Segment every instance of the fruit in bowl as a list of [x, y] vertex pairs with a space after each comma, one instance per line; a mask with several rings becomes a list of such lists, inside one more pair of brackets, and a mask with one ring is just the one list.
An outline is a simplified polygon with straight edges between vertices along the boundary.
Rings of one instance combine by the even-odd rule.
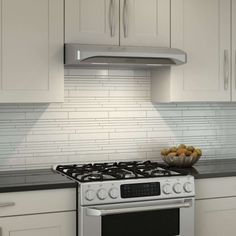
[[190, 167], [196, 163], [202, 155], [202, 153], [201, 149], [193, 147], [194, 146], [187, 146], [183, 144], [181, 144], [177, 147], [173, 147], [166, 149], [161, 150], [161, 154], [163, 161], [167, 163], [169, 166], [178, 167]]

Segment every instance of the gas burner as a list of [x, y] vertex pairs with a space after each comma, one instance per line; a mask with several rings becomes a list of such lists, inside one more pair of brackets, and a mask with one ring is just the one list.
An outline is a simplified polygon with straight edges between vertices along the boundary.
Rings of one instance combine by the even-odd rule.
[[75, 165], [60, 165], [56, 166], [56, 170], [62, 174], [67, 176], [72, 179], [76, 180], [78, 182], [83, 182], [104, 181], [114, 180], [137, 179], [146, 178], [161, 177], [165, 177], [183, 175], [176, 171], [173, 171], [163, 164], [157, 162], [147, 161], [142, 162], [140, 161], [131, 161], [129, 162], [120, 162], [100, 163], [79, 165], [73, 164]]
[[160, 175], [165, 176], [171, 176], [171, 171], [167, 170], [161, 170], [157, 169], [152, 171], [151, 172], [151, 176], [155, 177], [159, 177]]
[[89, 174], [87, 175], [83, 175], [80, 180], [83, 182], [87, 182], [98, 181], [103, 181], [103, 175], [101, 174]]
[[105, 169], [102, 173], [105, 174], [109, 175], [115, 178], [116, 179], [124, 179], [133, 178], [136, 176], [131, 172], [129, 171], [116, 166], [117, 167], [114, 166], [110, 167], [109, 167]]

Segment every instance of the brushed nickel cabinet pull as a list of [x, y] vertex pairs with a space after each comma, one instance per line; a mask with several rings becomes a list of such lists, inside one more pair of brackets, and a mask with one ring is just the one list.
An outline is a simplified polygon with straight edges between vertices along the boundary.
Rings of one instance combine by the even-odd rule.
[[229, 80], [229, 55], [228, 50], [224, 50], [224, 89], [227, 90], [228, 90]]
[[124, 33], [124, 37], [127, 38], [128, 36], [128, 0], [124, 0], [123, 11], [123, 23]]
[[115, 35], [115, 0], [110, 0], [109, 15], [109, 23], [110, 27], [111, 37], [114, 37]]
[[0, 203], [0, 208], [6, 207], [15, 206], [15, 203], [13, 202], [7, 202], [5, 203]]
[[236, 89], [236, 49], [235, 51], [235, 59], [234, 68], [234, 72], [235, 86], [235, 91]]

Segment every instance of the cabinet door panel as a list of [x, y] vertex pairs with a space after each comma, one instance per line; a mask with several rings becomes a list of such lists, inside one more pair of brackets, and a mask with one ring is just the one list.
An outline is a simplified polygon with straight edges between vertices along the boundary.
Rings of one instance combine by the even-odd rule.
[[196, 213], [195, 230], [196, 236], [220, 236], [224, 235], [228, 236], [231, 235], [235, 235], [236, 229], [235, 219], [236, 217], [236, 196], [231, 198], [224, 198], [204, 200], [200, 200], [196, 201]]
[[20, 216], [12, 217], [6, 217], [0, 218], [1, 236], [59, 236], [75, 236], [76, 226], [76, 217], [75, 212], [64, 212], [62, 213], [41, 214], [37, 215]]
[[[119, 45], [119, 0], [65, 0], [65, 39], [66, 43], [94, 44], [115, 45]], [[113, 26], [114, 31], [112, 36], [112, 31], [111, 26]]]
[[170, 0], [150, 0], [146, 1], [140, 0], [121, 0], [120, 9], [120, 34], [121, 45], [130, 46], [151, 46], [170, 47]]
[[0, 15], [1, 31], [1, 76], [0, 103], [11, 102], [17, 103], [20, 102], [55, 102], [63, 101], [64, 94], [63, 57], [63, 0], [1, 0], [1, 11]]
[[[48, 7], [48, 0], [35, 1], [29, 0], [2, 0], [2, 44], [4, 45], [2, 48], [2, 77], [3, 75], [2, 86], [3, 90], [48, 90], [48, 75], [49, 71], [48, 44], [49, 30], [48, 26], [49, 16], [47, 11]], [[20, 83], [17, 83], [17, 77], [20, 75], [28, 75], [20, 77]], [[35, 71], [39, 72], [41, 73], [35, 73]]]
[[172, 0], [171, 15], [172, 23], [171, 33], [172, 37], [171, 42], [173, 48], [178, 48], [182, 49], [187, 53], [188, 59], [187, 64], [172, 69], [171, 78], [171, 89], [172, 101], [230, 101], [230, 44], [231, 40], [230, 37], [231, 33], [230, 24], [230, 0]]

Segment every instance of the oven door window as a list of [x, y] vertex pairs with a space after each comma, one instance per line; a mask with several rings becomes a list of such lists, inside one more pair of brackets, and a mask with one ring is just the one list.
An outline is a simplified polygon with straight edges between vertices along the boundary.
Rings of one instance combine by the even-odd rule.
[[114, 215], [102, 216], [102, 236], [162, 236], [174, 236], [179, 235], [180, 231], [180, 211], [177, 207], [177, 209], [150, 211]]

